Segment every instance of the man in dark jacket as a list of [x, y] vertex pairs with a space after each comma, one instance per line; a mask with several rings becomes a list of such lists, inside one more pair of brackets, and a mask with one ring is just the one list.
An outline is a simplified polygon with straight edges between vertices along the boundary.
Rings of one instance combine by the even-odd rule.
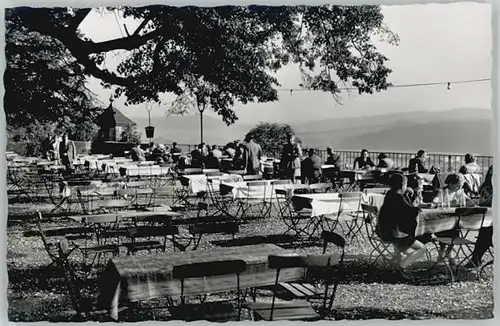
[[410, 159], [408, 169], [409, 167], [409, 173], [428, 173], [429, 169], [426, 167], [427, 153], [425, 150], [419, 150], [415, 158]]
[[321, 181], [322, 172], [321, 168], [322, 164], [321, 158], [316, 154], [314, 149], [309, 149], [308, 153], [308, 157], [302, 162], [303, 175], [309, 182], [309, 184], [317, 183]]

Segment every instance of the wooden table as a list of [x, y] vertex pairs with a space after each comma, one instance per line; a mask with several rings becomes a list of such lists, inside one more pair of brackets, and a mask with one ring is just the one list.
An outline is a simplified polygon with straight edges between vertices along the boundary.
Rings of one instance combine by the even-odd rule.
[[[257, 245], [217, 248], [212, 250], [202, 251], [165, 253], [142, 256], [135, 256], [117, 257], [110, 260], [104, 272], [99, 279], [99, 293], [98, 304], [100, 308], [108, 309], [111, 318], [118, 320], [118, 302], [133, 302], [161, 297], [174, 296], [179, 296], [181, 292], [179, 280], [174, 280], [172, 275], [173, 267], [184, 264], [226, 260], [241, 259], [247, 263], [247, 268], [240, 276], [240, 285], [242, 289], [256, 287], [272, 285], [275, 281], [275, 271], [268, 268], [268, 255], [273, 254], [294, 254], [273, 244], [261, 244]], [[195, 295], [224, 292], [236, 289], [236, 278], [232, 275], [225, 275], [186, 280], [184, 293], [188, 295]], [[301, 268], [283, 270], [280, 274], [280, 281], [285, 282], [300, 280], [304, 277], [305, 271]]]

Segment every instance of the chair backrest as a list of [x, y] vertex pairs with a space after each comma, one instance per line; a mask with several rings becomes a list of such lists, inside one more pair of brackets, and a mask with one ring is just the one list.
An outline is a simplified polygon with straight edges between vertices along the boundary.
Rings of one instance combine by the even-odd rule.
[[182, 279], [214, 276], [223, 275], [240, 274], [244, 272], [246, 268], [246, 262], [242, 260], [225, 260], [221, 261], [215, 261], [189, 264], [174, 266], [173, 271], [173, 279]]
[[233, 235], [239, 232], [239, 224], [236, 222], [225, 222], [221, 223], [206, 223], [190, 225], [188, 229], [190, 233], [195, 235], [198, 234], [231, 234]]
[[375, 194], [386, 194], [389, 189], [390, 191], [390, 188], [387, 188], [381, 187], [379, 188], [366, 188], [362, 191], [366, 194], [374, 193]]
[[342, 249], [342, 251], [344, 250], [346, 243], [346, 242], [345, 238], [338, 234], [334, 232], [330, 231], [323, 231], [321, 235], [322, 240], [323, 238], [324, 244], [323, 253], [325, 253], [328, 244], [331, 243]]
[[165, 237], [169, 235], [175, 235], [179, 234], [179, 229], [175, 226], [168, 226], [170, 227], [163, 226], [159, 227], [149, 226], [142, 226], [138, 227], [134, 227], [127, 229], [127, 236], [133, 239], [135, 238], [158, 237]]
[[248, 181], [247, 183], [247, 187], [251, 188], [252, 187], [261, 187], [266, 186], [269, 184], [265, 181]]
[[51, 247], [48, 241], [47, 240], [45, 232], [42, 226], [41, 222], [43, 219], [41, 212], [37, 210], [37, 215], [36, 219], [38, 230], [42, 240], [42, 242], [47, 253], [52, 260], [55, 261], [57, 260], [57, 257], [51, 249]]
[[200, 277], [206, 277], [222, 275], [236, 275], [238, 299], [238, 303], [239, 305], [240, 283], [240, 274], [244, 272], [246, 268], [246, 262], [242, 260], [226, 260], [222, 261], [217, 261], [197, 263], [174, 266], [173, 271], [173, 278], [181, 280], [181, 299], [184, 303], [184, 287], [185, 279]]
[[209, 173], [216, 173], [220, 172], [220, 170], [215, 168], [208, 168], [206, 169], [202, 169], [202, 173], [206, 174]]
[[224, 175], [224, 173], [217, 170], [215, 171], [204, 172], [207, 178], [210, 178], [219, 177], [223, 175]]
[[[455, 209], [455, 214], [458, 215], [457, 226], [459, 229], [476, 230], [480, 230], [484, 225], [486, 218], [486, 214], [489, 208], [485, 207], [461, 207]], [[477, 224], [478, 218], [481, 219]], [[465, 220], [464, 217], [469, 217]], [[472, 218], [476, 216], [477, 218]]]
[[201, 168], [185, 168], [181, 173], [181, 174], [186, 175], [199, 174], [203, 174], [203, 169]]
[[285, 185], [292, 184], [292, 181], [287, 179], [288, 180], [275, 180], [271, 181], [271, 185], [273, 186], [280, 185]]
[[360, 198], [362, 196], [362, 192], [342, 192], [338, 194], [339, 196], [339, 198], [347, 199], [348, 198]]
[[310, 184], [309, 187], [310, 191], [313, 192], [316, 190], [318, 190], [322, 192], [326, 192], [334, 187], [332, 183], [313, 183], [315, 184]]
[[262, 180], [263, 178], [263, 176], [261, 175], [244, 175], [243, 178], [244, 181], [258, 180]]
[[77, 313], [77, 316], [80, 317], [82, 313], [82, 308], [80, 304], [81, 300], [81, 293], [80, 289], [76, 280], [76, 275], [69, 262], [68, 257], [71, 252], [68, 240], [65, 238], [58, 243], [58, 251], [60, 264], [63, 270], [65, 279], [66, 280], [72, 303], [73, 307]]

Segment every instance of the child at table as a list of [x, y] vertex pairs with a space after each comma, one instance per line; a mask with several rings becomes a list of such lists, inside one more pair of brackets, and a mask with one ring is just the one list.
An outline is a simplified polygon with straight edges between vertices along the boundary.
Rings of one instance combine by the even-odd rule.
[[[401, 174], [393, 174], [390, 179], [390, 189], [385, 196], [383, 204], [380, 211], [378, 229], [382, 240], [394, 244], [398, 257], [401, 268], [405, 269], [427, 252], [425, 245], [419, 241], [415, 239], [416, 219], [420, 209], [409, 202], [405, 194], [407, 190], [407, 177]], [[402, 257], [404, 253], [406, 257]]]
[[413, 204], [415, 207], [419, 207], [420, 205], [424, 203], [423, 198], [424, 182], [423, 178], [422, 178], [415, 174], [416, 175], [410, 175], [408, 178], [408, 187], [405, 193], [405, 195], [409, 202]]
[[477, 206], [470, 198], [466, 193], [464, 188], [465, 180], [462, 174], [454, 173], [447, 176], [445, 180], [445, 187], [439, 190], [432, 202], [438, 205], [449, 205], [450, 207], [471, 206]]
[[[476, 206], [474, 202], [466, 195], [464, 188], [465, 179], [461, 174], [454, 173], [449, 175], [445, 180], [446, 186], [439, 190], [437, 196], [432, 200], [433, 204], [453, 207], [468, 206]], [[446, 257], [451, 265], [455, 264], [455, 262], [451, 257], [451, 253], [453, 249], [453, 246], [447, 246], [441, 243], [439, 253], [439, 257], [441, 260]], [[458, 236], [458, 230], [452, 228], [452, 230], [440, 232], [435, 234], [438, 237], [442, 237], [449, 238]]]

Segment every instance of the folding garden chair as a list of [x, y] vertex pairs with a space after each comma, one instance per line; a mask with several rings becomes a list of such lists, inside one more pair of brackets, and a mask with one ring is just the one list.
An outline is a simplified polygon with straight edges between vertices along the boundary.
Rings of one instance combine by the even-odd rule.
[[[311, 321], [321, 319], [325, 314], [326, 309], [330, 308], [333, 303], [334, 292], [329, 295], [329, 289], [336, 274], [332, 269], [339, 260], [339, 255], [284, 256], [270, 255], [268, 259], [269, 264], [269, 268], [276, 270], [276, 275], [272, 299], [272, 303], [257, 302], [245, 304], [252, 311], [258, 320], [274, 321], [285, 320], [292, 320]], [[325, 281], [322, 289], [313, 284], [301, 283], [279, 283], [279, 277], [281, 270], [288, 268], [301, 268], [313, 270], [317, 280], [322, 279]], [[323, 305], [320, 311], [321, 313], [316, 312], [308, 301], [314, 299], [319, 299], [323, 301]], [[277, 294], [285, 292], [288, 296], [289, 302], [276, 302]], [[336, 289], [336, 285], [332, 286]]]
[[[267, 181], [251, 181], [246, 183], [246, 190], [247, 192], [245, 198], [237, 199], [238, 210], [236, 214], [243, 220], [244, 220], [250, 217], [265, 218], [270, 212], [271, 204], [270, 199], [273, 195], [269, 193], [270, 189]], [[251, 216], [249, 212], [253, 213]]]
[[[329, 244], [335, 245], [340, 253], [340, 258], [333, 256], [312, 256], [306, 257], [306, 264], [308, 267], [308, 275], [307, 279], [313, 282], [301, 282], [279, 283], [276, 295], [280, 298], [286, 300], [318, 300], [322, 301], [321, 315], [325, 316], [332, 308], [336, 292], [339, 282], [343, 277], [343, 263], [346, 243], [344, 238], [335, 232], [323, 231], [321, 237], [323, 240], [323, 255], [325, 255]], [[329, 287], [332, 286], [331, 293]], [[338, 264], [333, 263], [338, 261]]]
[[[107, 310], [99, 310], [96, 308], [92, 298], [82, 296], [81, 290], [81, 286], [83, 282], [72, 267], [68, 259], [72, 251], [72, 250], [67, 239], [64, 239], [59, 242], [57, 247], [58, 251], [58, 258], [61, 262], [61, 267], [62, 267], [69, 292], [72, 305], [76, 313], [76, 321], [83, 321], [92, 319], [92, 317], [99, 314], [100, 315], [107, 319]], [[119, 312], [126, 310], [128, 307], [120, 307]]]
[[188, 227], [189, 232], [193, 237], [193, 245], [192, 249], [195, 250], [198, 248], [204, 235], [213, 234], [230, 234], [234, 240], [236, 234], [239, 232], [239, 224], [235, 221], [229, 221], [227, 222], [212, 222], [193, 224]]
[[394, 266], [393, 265], [398, 258], [398, 254], [394, 251], [393, 245], [382, 240], [379, 235], [380, 233], [378, 229], [378, 217], [379, 211], [377, 207], [365, 204], [360, 204], [363, 212], [363, 217], [367, 235], [367, 237], [373, 249], [370, 254], [370, 260], [372, 260], [374, 256], [375, 258], [372, 262], [372, 266], [375, 266], [380, 259], [384, 267]]
[[309, 232], [309, 228], [313, 225], [313, 219], [311, 215], [312, 211], [311, 209], [296, 210], [291, 200], [294, 194], [284, 189], [276, 189], [275, 192], [278, 199], [277, 202], [279, 214], [284, 223], [287, 228], [283, 234], [285, 235], [291, 232], [298, 236], [304, 235], [309, 238], [312, 236]]
[[[161, 251], [165, 252], [167, 240], [175, 241], [174, 236], [180, 233], [177, 226], [172, 226], [171, 221], [161, 226], [142, 226], [129, 228], [127, 231], [127, 236], [131, 242], [123, 243], [122, 244], [127, 250], [127, 255], [134, 254], [139, 251], [144, 250], [151, 252], [151, 250]], [[148, 239], [141, 241], [136, 240], [142, 238]], [[159, 238], [162, 240], [153, 240], [153, 238]]]
[[[179, 280], [181, 284], [181, 305], [169, 309], [174, 319], [182, 319], [186, 321], [199, 320], [218, 321], [220, 320], [225, 321], [234, 316], [235, 308], [237, 311], [237, 320], [240, 320], [242, 306], [241, 301], [240, 276], [246, 269], [246, 263], [242, 260], [224, 260], [218, 261], [188, 264], [184, 265], [174, 266], [173, 271], [173, 278]], [[198, 304], [187, 304], [185, 300], [186, 290], [186, 280], [195, 278], [199, 279], [207, 277], [220, 276], [225, 275], [235, 275], [236, 307], [231, 301], [227, 302], [217, 302], [216, 305], [212, 304], [207, 304], [202, 301]]]
[[[486, 215], [488, 208], [484, 207], [463, 207], [455, 209], [455, 212], [458, 217], [455, 228], [457, 231], [456, 236], [450, 237], [433, 237], [433, 241], [439, 251], [439, 245], [452, 246], [455, 253], [455, 260], [458, 260], [458, 264], [453, 268], [449, 263], [444, 256], [443, 260], [450, 273], [452, 283], [455, 278], [453, 269], [455, 269], [455, 273], [459, 272], [459, 267], [465, 262], [470, 260], [475, 245], [475, 241], [469, 239], [468, 234], [471, 228], [468, 222], [468, 219], [478, 218], [481, 222], [477, 228], [476, 224], [473, 228], [478, 230], [482, 228], [484, 224]], [[477, 269], [478, 276], [480, 277], [480, 265]]]

